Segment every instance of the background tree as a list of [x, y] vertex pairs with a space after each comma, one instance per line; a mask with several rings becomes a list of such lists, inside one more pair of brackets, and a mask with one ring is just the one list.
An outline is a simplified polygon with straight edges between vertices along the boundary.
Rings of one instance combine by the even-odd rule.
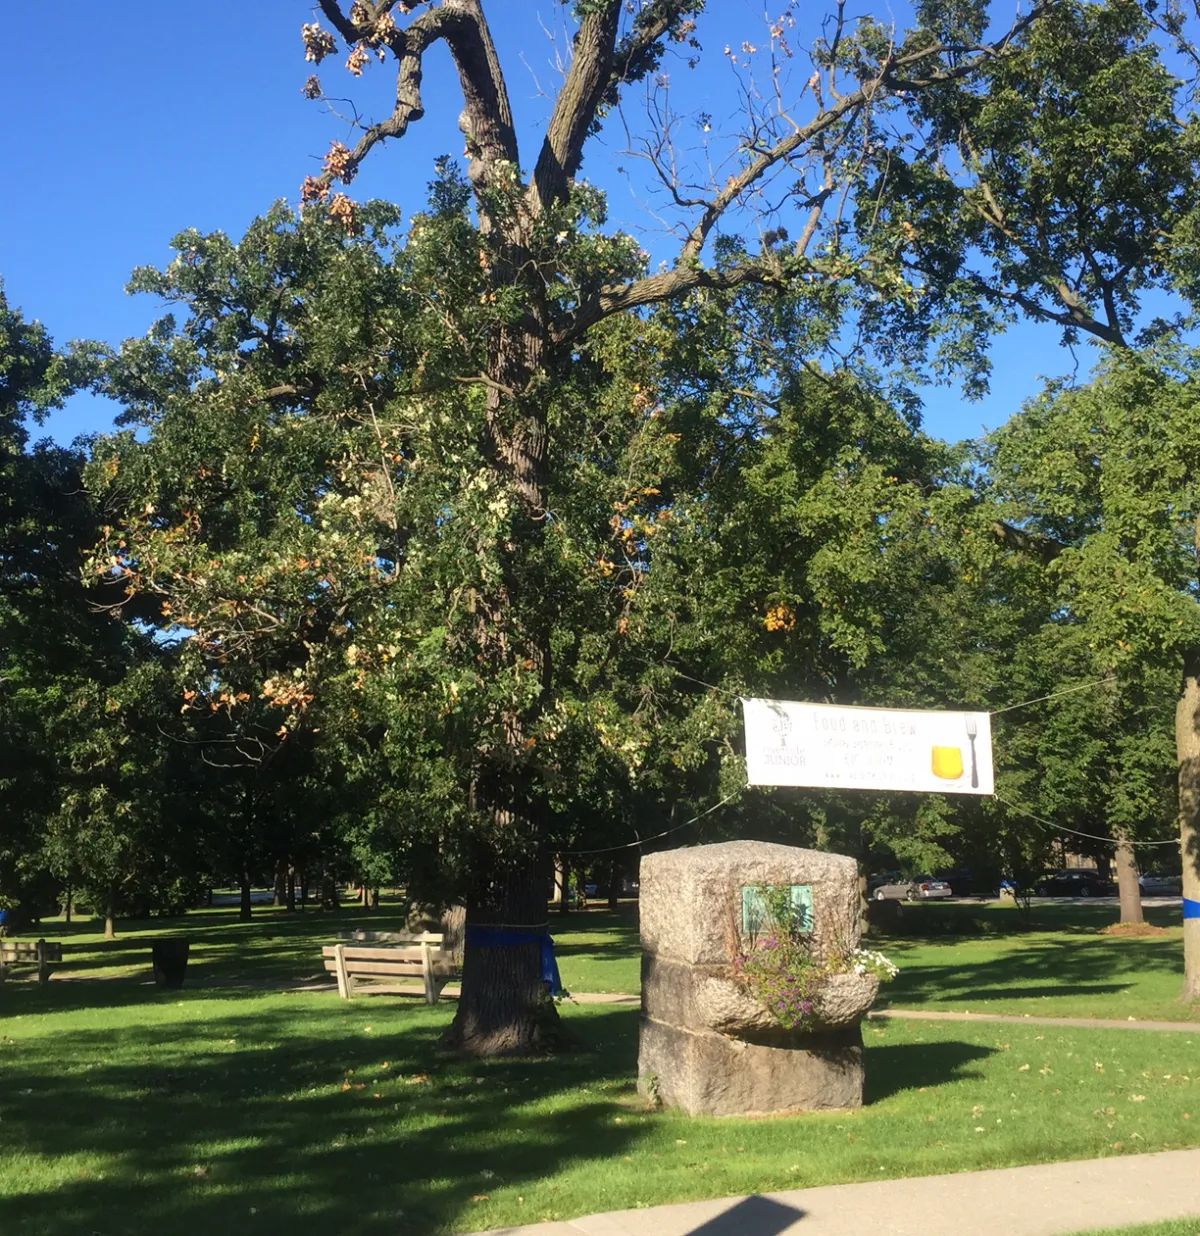
[[[1173, 807], [1163, 721], [1168, 709], [1170, 679], [1182, 673], [1184, 688], [1175, 718], [1179, 812], [1186, 898], [1200, 896], [1194, 764], [1191, 750], [1199, 714], [1191, 704], [1200, 627], [1197, 599], [1195, 357], [1183, 348], [1112, 352], [1092, 382], [1075, 390], [1055, 383], [991, 438], [987, 457], [992, 495], [1002, 516], [1035, 538], [1044, 549], [1055, 602], [1045, 654], [1062, 664], [1088, 665], [1091, 676], [1112, 676], [1112, 690], [1061, 709], [1045, 740], [1058, 746], [1055, 787], [1042, 793], [1072, 793], [1085, 811], [1105, 820], [1117, 843], [1125, 913], [1134, 875], [1128, 844], [1159, 839]], [[1185, 999], [1200, 996], [1200, 945], [1195, 920], [1185, 920]]]

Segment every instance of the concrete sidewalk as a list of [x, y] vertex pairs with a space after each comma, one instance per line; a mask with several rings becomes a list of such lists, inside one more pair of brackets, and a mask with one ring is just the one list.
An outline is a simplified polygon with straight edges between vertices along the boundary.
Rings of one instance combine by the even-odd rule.
[[1055, 1236], [1196, 1216], [1200, 1234], [1200, 1149], [927, 1177], [869, 1182], [623, 1211], [494, 1231], [476, 1236], [857, 1236]]

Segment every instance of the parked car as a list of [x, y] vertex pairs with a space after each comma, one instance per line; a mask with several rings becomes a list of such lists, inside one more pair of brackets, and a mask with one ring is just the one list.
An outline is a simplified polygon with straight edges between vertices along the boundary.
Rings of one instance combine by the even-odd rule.
[[1037, 896], [1082, 897], [1113, 895], [1114, 887], [1111, 882], [1101, 878], [1098, 872], [1085, 868], [1073, 869], [1045, 872], [1035, 885], [1034, 891]]
[[897, 872], [890, 872], [871, 878], [868, 882], [868, 895], [879, 902], [890, 899], [901, 900], [915, 900], [944, 898], [952, 895], [951, 885], [928, 874], [906, 877]]
[[950, 885], [955, 897], [991, 897], [996, 894], [997, 881], [993, 878], [978, 874], [970, 867], [963, 866], [940, 870], [934, 873], [935, 878]]
[[948, 898], [953, 895], [952, 885], [943, 880], [937, 879], [931, 875], [926, 874], [915, 876], [909, 896], [915, 900]]
[[909, 897], [913, 881], [896, 870], [878, 874], [868, 879], [868, 896], [879, 902], [890, 899], [903, 900]]
[[1152, 896], [1179, 896], [1182, 892], [1182, 876], [1148, 872], [1139, 876], [1139, 885], [1143, 895]]

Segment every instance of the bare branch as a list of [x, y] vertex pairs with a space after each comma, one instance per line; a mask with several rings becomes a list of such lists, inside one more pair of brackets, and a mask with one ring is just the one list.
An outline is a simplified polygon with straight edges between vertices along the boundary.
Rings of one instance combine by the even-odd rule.
[[[1039, 0], [1025, 17], [1019, 19], [998, 41], [967, 48], [941, 43], [905, 54], [890, 50], [873, 73], [854, 90], [824, 105], [817, 90], [818, 112], [805, 125], [795, 125], [787, 135], [760, 150], [737, 175], [730, 176], [723, 188], [709, 201], [684, 242], [674, 271], [637, 280], [622, 287], [610, 287], [568, 312], [557, 322], [552, 335], [558, 341], [572, 340], [591, 325], [616, 312], [663, 301], [698, 287], [730, 288], [749, 283], [783, 283], [782, 268], [762, 260], [746, 262], [724, 271], [705, 271], [698, 265], [701, 253], [718, 221], [745, 193], [802, 149], [819, 149], [823, 137], [840, 124], [851, 124], [859, 114], [867, 112], [878, 99], [969, 77], [989, 61], [1007, 53], [1014, 38], [1042, 15], [1053, 0]], [[898, 67], [914, 67], [951, 51], [964, 55], [955, 65], [901, 82], [894, 77]], [[821, 195], [810, 204], [819, 211], [831, 191], [827, 170]], [[813, 220], [802, 239], [806, 246], [817, 223]], [[1087, 317], [1079, 308], [1073, 314]]]
[[[424, 52], [435, 42], [444, 36], [450, 23], [447, 8], [428, 11], [402, 32], [396, 30], [387, 42], [398, 62], [395, 107], [388, 119], [368, 128], [346, 159], [337, 175], [328, 168], [315, 182], [325, 191], [339, 175], [345, 183], [353, 178], [360, 164], [377, 144], [385, 139], [402, 137], [411, 122], [420, 120], [424, 115], [421, 91]], [[342, 14], [335, 0], [321, 0], [322, 8], [338, 28], [349, 27], [352, 37], [357, 37], [357, 31]]]
[[[506, 161], [516, 166], [519, 158], [510, 106], [498, 58], [478, 0], [446, 0], [445, 4], [423, 14], [403, 30], [393, 29], [383, 38], [398, 62], [396, 102], [391, 116], [368, 129], [335, 171], [328, 169], [314, 182], [324, 191], [337, 179], [351, 180], [370, 151], [382, 140], [402, 137], [412, 122], [425, 116], [421, 95], [424, 53], [438, 40], [446, 41], [457, 67], [465, 105], [459, 124], [467, 138], [472, 163], [469, 170], [474, 183], [486, 178], [499, 161]], [[369, 32], [369, 28], [360, 28], [343, 15], [336, 0], [320, 0], [323, 11], [348, 41], [357, 41]]]

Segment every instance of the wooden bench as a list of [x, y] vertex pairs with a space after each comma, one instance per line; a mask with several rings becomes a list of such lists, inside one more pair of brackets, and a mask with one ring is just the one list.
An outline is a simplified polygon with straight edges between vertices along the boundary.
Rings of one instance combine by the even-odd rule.
[[336, 976], [339, 994], [344, 999], [351, 999], [360, 985], [366, 990], [415, 990], [411, 985], [397, 986], [395, 979], [420, 979], [426, 1004], [435, 1004], [446, 984], [457, 976], [454, 958], [443, 946], [444, 938], [441, 933], [423, 933], [417, 934], [356, 932], [348, 934], [351, 942], [341, 941], [322, 949], [325, 969]]
[[62, 964], [62, 944], [41, 939], [35, 942], [6, 939], [0, 939], [0, 983], [6, 979], [9, 967], [16, 965], [32, 965], [37, 967], [39, 982], [46, 983], [51, 976], [51, 964]]

